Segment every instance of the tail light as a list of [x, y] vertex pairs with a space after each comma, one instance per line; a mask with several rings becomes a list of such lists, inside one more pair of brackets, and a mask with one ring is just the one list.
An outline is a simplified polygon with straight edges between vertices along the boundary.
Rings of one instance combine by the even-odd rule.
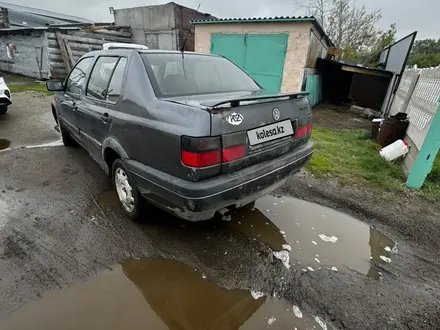
[[183, 164], [192, 167], [205, 167], [215, 165], [221, 163], [221, 141], [220, 137], [197, 138], [187, 137], [182, 137], [181, 157]]
[[232, 161], [238, 159], [243, 158], [246, 154], [246, 146], [244, 145], [239, 145], [233, 147], [227, 148], [222, 150], [222, 162], [224, 163]]
[[298, 121], [298, 128], [296, 134], [296, 138], [299, 139], [303, 137], [312, 133], [312, 117], [310, 116], [305, 116], [307, 117], [300, 118]]
[[181, 158], [184, 165], [197, 168], [210, 166], [233, 161], [242, 158], [246, 155], [246, 145], [239, 145], [222, 149], [221, 138], [219, 137], [196, 138], [183, 136], [182, 139]]

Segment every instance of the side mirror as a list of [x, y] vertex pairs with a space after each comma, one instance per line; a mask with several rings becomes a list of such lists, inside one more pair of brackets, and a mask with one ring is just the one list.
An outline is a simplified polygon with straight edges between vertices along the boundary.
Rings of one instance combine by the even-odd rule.
[[46, 81], [46, 86], [48, 91], [51, 91], [55, 92], [60, 91], [64, 91], [64, 86], [62, 81], [51, 80], [47, 80], [49, 81]]

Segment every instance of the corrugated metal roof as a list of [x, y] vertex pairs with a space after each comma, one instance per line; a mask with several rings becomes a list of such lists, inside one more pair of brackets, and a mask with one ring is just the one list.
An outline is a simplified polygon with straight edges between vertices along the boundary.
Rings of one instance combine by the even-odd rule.
[[261, 17], [239, 18], [221, 18], [217, 19], [195, 20], [191, 21], [191, 23], [196, 24], [206, 24], [229, 23], [240, 23], [261, 22], [287, 22], [310, 21], [317, 21], [313, 16], [303, 16], [305, 17], [299, 16], [298, 17], [292, 16], [279, 16], [281, 17], [275, 16], [277, 17]]
[[[42, 26], [36, 27], [16, 26], [12, 26], [8, 28], [0, 28], [0, 32], [3, 34], [13, 32], [35, 31], [56, 30], [56, 29], [63, 30], [79, 30], [86, 29], [89, 27], [104, 27], [107, 29], [113, 27], [117, 29], [120, 28], [130, 28], [127, 26], [114, 26], [113, 23], [98, 23], [94, 24], [80, 23], [72, 23], [74, 24], [52, 25]], [[98, 31], [100, 29], [94, 29]]]
[[248, 23], [263, 23], [286, 22], [312, 22], [320, 33], [326, 40], [331, 47], [335, 47], [333, 43], [327, 35], [315, 17], [311, 16], [277, 16], [275, 17], [261, 17], [239, 18], [222, 18], [216, 19], [194, 20], [191, 21], [192, 24], [209, 24]]
[[45, 10], [2, 2], [0, 2], [0, 7], [8, 8], [8, 14], [9, 22], [11, 26], [25, 27], [35, 27], [51, 25], [56, 25], [70, 23], [85, 23], [92, 24], [94, 21], [84, 18], [67, 15]]

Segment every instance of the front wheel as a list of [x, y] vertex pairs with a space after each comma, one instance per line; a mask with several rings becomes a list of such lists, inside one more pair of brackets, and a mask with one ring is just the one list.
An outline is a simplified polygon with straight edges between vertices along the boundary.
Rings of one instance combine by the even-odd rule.
[[6, 113], [8, 109], [8, 106], [0, 106], [0, 115], [2, 115]]
[[135, 221], [139, 221], [143, 210], [146, 206], [145, 207], [145, 202], [142, 197], [138, 191], [134, 182], [131, 178], [129, 172], [123, 163], [120, 159], [116, 159], [113, 164], [112, 169], [112, 177], [115, 188], [123, 211], [131, 220]]

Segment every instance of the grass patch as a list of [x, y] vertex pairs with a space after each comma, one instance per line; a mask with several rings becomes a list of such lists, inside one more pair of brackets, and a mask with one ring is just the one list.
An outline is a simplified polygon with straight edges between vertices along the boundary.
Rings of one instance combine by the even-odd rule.
[[321, 154], [319, 154], [315, 152], [309, 164], [308, 165], [308, 170], [316, 175], [321, 176], [325, 175], [326, 173], [330, 173], [334, 171], [335, 167], [336, 167], [334, 163], [330, 161], [327, 157]]
[[47, 95], [53, 95], [54, 93], [48, 91], [45, 84], [38, 82], [36, 78], [22, 76], [16, 74], [8, 73], [0, 71], [0, 77], [3, 77], [8, 87], [12, 93], [16, 93], [28, 91], [34, 91], [43, 93]]
[[389, 190], [400, 191], [404, 190], [405, 176], [399, 165], [385, 160], [378, 153], [379, 146], [369, 138], [368, 133], [363, 131], [343, 130], [336, 130], [314, 127], [312, 138], [315, 145], [315, 152], [307, 168], [312, 173], [319, 177], [337, 177], [341, 183], [348, 185], [362, 185], [369, 183]]
[[11, 92], [12, 93], [16, 93], [28, 91], [35, 91], [43, 93], [47, 95], [54, 95], [54, 92], [49, 92], [47, 89], [45, 84], [35, 83], [33, 84], [24, 84], [10, 85], [8, 86]]
[[35, 78], [23, 76], [21, 75], [11, 73], [0, 71], [0, 76], [3, 77], [9, 88], [10, 86], [8, 85], [19, 84], [31, 84], [35, 83]]
[[[342, 185], [363, 186], [368, 185], [378, 187], [390, 191], [401, 192], [406, 189], [406, 178], [399, 164], [387, 161], [382, 158], [378, 152], [379, 146], [369, 138], [368, 133], [363, 131], [343, 130], [338, 130], [316, 127], [314, 127], [312, 138], [315, 148], [315, 152], [310, 162], [307, 166], [308, 171], [319, 177], [336, 177]], [[423, 187], [417, 194], [431, 201], [440, 201], [440, 152], [436, 158], [431, 172], [428, 176]]]

